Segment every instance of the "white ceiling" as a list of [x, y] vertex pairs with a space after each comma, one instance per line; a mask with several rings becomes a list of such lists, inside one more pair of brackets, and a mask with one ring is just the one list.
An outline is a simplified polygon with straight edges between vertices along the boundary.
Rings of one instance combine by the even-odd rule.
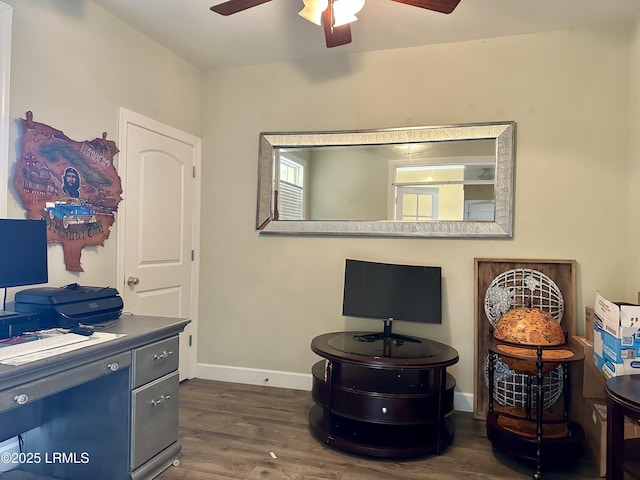
[[303, 6], [302, 0], [275, 0], [227, 17], [213, 13], [208, 8], [224, 0], [94, 0], [99, 4], [139, 30], [193, 64], [203, 69], [282, 61], [294, 61], [311, 57], [343, 54], [538, 32], [615, 22], [629, 24], [640, 16], [640, 0], [462, 0], [452, 14], [446, 15], [386, 0], [366, 0], [366, 5], [358, 15], [359, 20], [352, 25], [352, 44], [329, 49], [325, 47], [322, 28], [305, 20], [296, 14]]

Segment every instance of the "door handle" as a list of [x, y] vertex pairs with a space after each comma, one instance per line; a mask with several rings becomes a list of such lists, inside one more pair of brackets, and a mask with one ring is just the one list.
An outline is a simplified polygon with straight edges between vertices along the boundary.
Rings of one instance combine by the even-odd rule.
[[127, 285], [132, 286], [138, 285], [140, 280], [139, 279], [138, 277], [130, 276], [129, 276], [127, 280]]

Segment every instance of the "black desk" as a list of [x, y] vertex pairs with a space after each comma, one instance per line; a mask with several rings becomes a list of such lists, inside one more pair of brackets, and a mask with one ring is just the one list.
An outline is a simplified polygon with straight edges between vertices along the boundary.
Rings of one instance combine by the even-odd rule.
[[[0, 365], [0, 441], [20, 434], [24, 441], [21, 458], [11, 458], [3, 455], [0, 461], [13, 464], [22, 459], [21, 471], [68, 480], [138, 480], [152, 478], [176, 460], [181, 448], [177, 439], [178, 417], [178, 335], [190, 320], [173, 318], [123, 315], [108, 332], [125, 334], [119, 338], [18, 366]], [[16, 470], [0, 475], [8, 480]]]
[[640, 478], [640, 459], [638, 455], [640, 448], [640, 439], [624, 439], [624, 416], [630, 417], [634, 420], [640, 420], [640, 375], [623, 375], [608, 379], [605, 385], [607, 396], [607, 469], [606, 476], [607, 480], [623, 480], [625, 472], [636, 478]]
[[310, 430], [321, 441], [336, 448], [358, 454], [386, 458], [416, 457], [440, 452], [451, 442], [454, 432], [453, 420], [450, 415], [453, 411], [455, 379], [445, 369], [458, 362], [458, 351], [444, 344], [414, 337], [412, 341], [400, 341], [388, 338], [372, 341], [359, 341], [354, 338], [367, 332], [334, 332], [314, 338], [311, 344], [312, 351], [326, 359], [318, 362], [312, 368], [312, 396], [316, 404], [309, 413]]

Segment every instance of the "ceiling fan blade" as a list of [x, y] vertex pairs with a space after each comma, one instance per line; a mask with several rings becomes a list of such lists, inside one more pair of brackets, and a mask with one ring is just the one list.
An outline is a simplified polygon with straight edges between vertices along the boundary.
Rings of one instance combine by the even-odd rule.
[[335, 47], [351, 43], [352, 40], [350, 24], [347, 24], [336, 27], [332, 26], [333, 20], [331, 5], [322, 13], [322, 21], [325, 35], [326, 45], [329, 48]]
[[237, 13], [244, 10], [257, 6], [261, 4], [268, 2], [272, 0], [230, 0], [223, 3], [210, 7], [213, 12], [226, 16]]
[[442, 13], [447, 14], [451, 13], [457, 6], [461, 0], [391, 0], [396, 2], [434, 11]]
[[351, 43], [352, 39], [351, 34], [350, 24], [346, 24], [341, 26], [332, 28], [325, 26], [325, 34], [326, 46], [329, 48], [335, 47]]

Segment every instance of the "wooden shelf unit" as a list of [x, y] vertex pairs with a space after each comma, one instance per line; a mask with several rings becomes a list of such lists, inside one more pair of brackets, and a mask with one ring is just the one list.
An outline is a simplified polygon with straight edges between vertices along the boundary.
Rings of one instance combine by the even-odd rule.
[[[521, 460], [535, 468], [533, 480], [541, 479], [543, 469], [565, 465], [576, 460], [582, 455], [585, 436], [583, 429], [578, 423], [569, 420], [570, 395], [569, 388], [569, 362], [584, 360], [584, 353], [571, 343], [558, 347], [535, 347], [536, 355], [530, 356], [506, 353], [498, 347], [507, 343], [492, 339], [487, 341], [489, 353], [489, 401], [486, 419], [487, 436], [494, 446], [501, 451]], [[535, 374], [528, 375], [527, 392], [526, 407], [501, 407], [494, 403], [494, 363], [499, 356], [515, 358], [533, 365]], [[563, 404], [560, 412], [555, 412], [545, 409], [543, 381], [546, 364], [554, 365], [562, 362], [564, 375], [562, 398]], [[545, 352], [560, 348], [573, 353], [562, 360], [552, 359], [545, 359]]]
[[440, 453], [452, 440], [455, 428], [451, 415], [454, 405], [455, 378], [446, 372], [446, 368], [458, 362], [458, 354], [453, 348], [437, 342], [413, 337], [411, 342], [385, 338], [370, 342], [358, 341], [354, 338], [367, 332], [337, 332], [316, 337], [312, 343], [312, 351], [325, 358], [312, 367], [313, 384], [311, 393], [315, 403], [309, 414], [310, 431], [321, 441], [335, 448], [353, 453], [383, 458], [410, 458]]

